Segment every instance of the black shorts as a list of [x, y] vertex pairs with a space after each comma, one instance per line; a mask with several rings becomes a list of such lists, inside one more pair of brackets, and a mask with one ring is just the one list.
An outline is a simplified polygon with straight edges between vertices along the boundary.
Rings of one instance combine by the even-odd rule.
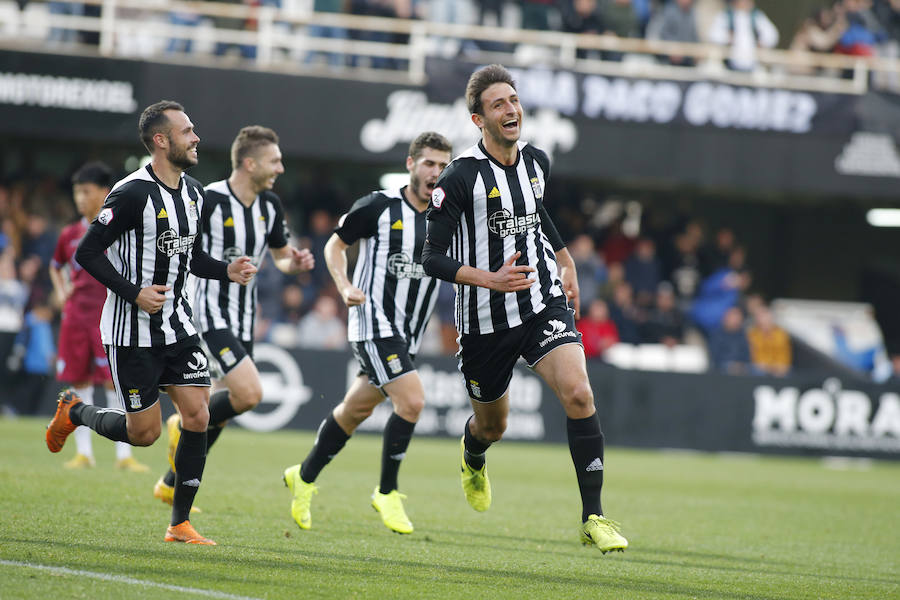
[[212, 377], [221, 378], [229, 372], [247, 356], [252, 358], [253, 342], [240, 340], [228, 329], [206, 331], [202, 334], [208, 355], [216, 361], [211, 365]]
[[581, 335], [575, 327], [574, 310], [568, 308], [564, 300], [560, 299], [549, 304], [545, 309], [529, 320], [516, 327], [488, 334], [464, 334], [460, 336], [460, 366], [470, 398], [479, 402], [491, 402], [503, 396], [509, 386], [515, 364], [521, 355], [531, 368], [551, 351], [560, 346], [572, 343], [581, 344]]
[[410, 372], [415, 371], [414, 355], [410, 355], [408, 341], [398, 336], [350, 343], [352, 350], [360, 365], [359, 375], [366, 375], [372, 384], [380, 388], [403, 375]]
[[151, 407], [158, 401], [160, 389], [172, 385], [210, 387], [210, 379], [207, 359], [197, 336], [191, 337], [171, 345], [158, 348], [105, 346], [118, 398], [123, 402], [127, 412], [141, 412]]

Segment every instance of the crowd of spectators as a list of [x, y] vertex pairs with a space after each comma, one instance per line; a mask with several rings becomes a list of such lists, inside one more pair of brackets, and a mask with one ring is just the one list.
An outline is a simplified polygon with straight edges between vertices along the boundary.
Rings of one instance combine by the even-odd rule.
[[[709, 42], [727, 47], [725, 65], [734, 70], [749, 71], [756, 68], [756, 48], [773, 48], [782, 40], [784, 46], [797, 51], [834, 53], [857, 56], [897, 56], [900, 45], [900, 0], [837, 0], [818, 7], [800, 23], [780, 23], [780, 30], [754, 0], [309, 0], [214, 0], [219, 3], [275, 7], [294, 14], [306, 10], [321, 14], [340, 13], [370, 17], [423, 19], [439, 23], [495, 25], [525, 29], [681, 42]], [[405, 68], [405, 61], [385, 56], [358, 56], [335, 51], [304, 48], [304, 39], [355, 40], [374, 42], [405, 43], [405, 35], [385, 31], [355, 30], [329, 25], [295, 26], [287, 22], [275, 23], [276, 28], [297, 38], [296, 50], [289, 53], [306, 63], [323, 63], [332, 67], [367, 65], [376, 68]], [[169, 23], [180, 27], [185, 37], [172, 37], [160, 48], [167, 53], [188, 53], [196, 50], [195, 37], [187, 34], [187, 26], [256, 31], [260, 25], [255, 18], [240, 19], [228, 16], [207, 16], [179, 10], [168, 14]], [[99, 43], [98, 33], [51, 27], [48, 37], [51, 42]], [[216, 42], [205, 51], [218, 55], [232, 55], [245, 59], [256, 59], [257, 46], [249, 44]], [[50, 14], [98, 15], [101, 7], [67, 2], [48, 2]], [[149, 42], [141, 43], [139, 30], [118, 40], [120, 53], [156, 52], [159, 48]], [[468, 48], [499, 49], [509, 47], [494, 41], [477, 41], [454, 45], [461, 53]], [[672, 55], [659, 58], [664, 62], [685, 66], [694, 66], [697, 57]], [[619, 60], [623, 53], [579, 50], [579, 56]], [[810, 67], [796, 66], [796, 72], [811, 72]]]

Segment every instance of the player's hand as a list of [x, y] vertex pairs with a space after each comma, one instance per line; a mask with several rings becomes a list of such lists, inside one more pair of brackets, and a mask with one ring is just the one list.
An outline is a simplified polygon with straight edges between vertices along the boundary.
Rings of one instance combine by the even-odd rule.
[[246, 256], [241, 256], [228, 265], [228, 276], [231, 281], [244, 285], [248, 283], [256, 273], [257, 269], [252, 263], [250, 258]]
[[345, 303], [349, 307], [356, 306], [364, 304], [366, 300], [365, 294], [359, 289], [353, 286], [348, 286], [340, 291], [342, 297]]
[[567, 266], [561, 266], [560, 271], [560, 278], [563, 286], [563, 290], [569, 305], [573, 308], [575, 312], [574, 316], [576, 320], [580, 318], [580, 290], [575, 269]]
[[298, 249], [294, 247], [290, 247], [291, 255], [291, 271], [296, 273], [313, 270], [315, 263], [313, 254], [307, 249]]
[[525, 290], [531, 287], [536, 281], [530, 278], [530, 274], [535, 272], [536, 268], [526, 265], [514, 265], [515, 261], [521, 256], [521, 252], [515, 252], [503, 265], [500, 269], [492, 274], [489, 288], [501, 292], [515, 292]]
[[155, 284], [141, 289], [135, 301], [136, 305], [149, 314], [154, 314], [160, 311], [165, 303], [166, 299], [165, 293], [172, 289], [170, 286]]

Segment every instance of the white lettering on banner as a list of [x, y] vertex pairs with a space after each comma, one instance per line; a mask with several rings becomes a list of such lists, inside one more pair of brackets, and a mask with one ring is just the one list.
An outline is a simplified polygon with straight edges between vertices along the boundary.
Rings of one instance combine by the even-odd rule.
[[835, 170], [839, 173], [845, 175], [895, 177], [900, 177], [900, 154], [892, 136], [888, 134], [865, 132], [855, 132], [840, 154], [835, 160]]
[[583, 83], [584, 98], [582, 104], [582, 112], [589, 118], [603, 117], [610, 120], [617, 120], [643, 122], [669, 123], [676, 117], [682, 101], [682, 91], [676, 83], [666, 81], [654, 82], [643, 80], [609, 79], [599, 76], [586, 76]]
[[[459, 435], [466, 421], [472, 413], [471, 407], [462, 376], [459, 372], [439, 370], [428, 364], [422, 364], [416, 368], [426, 392], [425, 405], [416, 426], [416, 433]], [[505, 439], [543, 440], [545, 432], [543, 417], [540, 411], [542, 401], [543, 387], [538, 377], [514, 370], [510, 386], [510, 411]], [[359, 426], [358, 430], [375, 432], [382, 431], [392, 411], [390, 403], [384, 402], [377, 407], [372, 415]], [[356, 379], [359, 367], [355, 360], [350, 360], [346, 370], [348, 386]]]
[[[424, 92], [409, 90], [398, 90], [390, 94], [387, 99], [388, 113], [384, 119], [372, 119], [365, 123], [360, 132], [361, 145], [369, 152], [378, 153], [386, 152], [399, 143], [409, 143], [424, 130], [437, 131], [448, 137], [455, 147], [464, 148], [474, 143], [478, 138], [478, 131], [472, 123], [463, 98], [457, 99], [452, 105], [429, 103]], [[571, 121], [560, 116], [556, 110], [545, 109], [536, 111], [524, 119], [523, 138], [532, 142], [551, 156], [557, 149], [565, 153], [573, 148], [577, 140], [577, 130]]]
[[578, 98], [577, 79], [574, 73], [567, 71], [554, 71], [541, 67], [530, 69], [508, 68], [509, 72], [516, 83], [516, 89], [523, 106], [552, 108], [563, 114], [571, 116], [577, 112], [579, 104]]
[[[261, 403], [255, 410], [246, 412], [234, 418], [240, 425], [254, 431], [273, 431], [284, 427], [293, 420], [301, 406], [309, 401], [312, 394], [310, 388], [304, 385], [301, 371], [297, 362], [291, 354], [279, 347], [271, 344], [259, 344], [254, 347], [254, 361], [259, 369], [263, 392]], [[265, 405], [274, 405], [274, 410], [265, 412]]]
[[722, 84], [698, 82], [691, 85], [686, 92], [683, 111], [688, 122], [696, 126], [712, 125], [721, 128], [764, 130], [804, 133], [811, 130], [813, 117], [817, 114], [818, 106], [814, 97], [807, 93], [783, 90], [738, 88]]
[[895, 393], [885, 393], [880, 396], [878, 409], [871, 421], [873, 402], [866, 393], [856, 390], [844, 390], [839, 380], [831, 377], [823, 383], [822, 388], [812, 388], [801, 393], [797, 387], [787, 387], [777, 390], [770, 386], [759, 386], [754, 391], [755, 413], [752, 425], [754, 442], [760, 446], [799, 447], [824, 449], [896, 452], [900, 449], [900, 397]]
[[4, 72], [0, 74], [0, 104], [7, 104], [117, 113], [133, 113], [138, 107], [132, 83], [127, 81], [116, 81]]

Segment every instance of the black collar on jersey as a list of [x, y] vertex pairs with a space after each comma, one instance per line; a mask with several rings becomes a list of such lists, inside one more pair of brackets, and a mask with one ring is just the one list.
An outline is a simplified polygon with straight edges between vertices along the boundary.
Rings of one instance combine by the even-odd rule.
[[478, 146], [483, 153], [487, 156], [489, 160], [501, 168], [507, 170], [516, 170], [516, 169], [521, 158], [521, 151], [517, 146], [517, 150], [516, 161], [511, 165], [505, 165], [500, 162], [487, 151], [483, 144], [483, 140], [478, 140]]
[[224, 181], [229, 192], [232, 197], [243, 207], [245, 211], [251, 208], [259, 199], [261, 194], [257, 194], [253, 201], [249, 206], [245, 205], [241, 199], [237, 195], [231, 187], [228, 179], [226, 178]]
[[146, 169], [154, 181], [155, 181], [172, 195], [175, 196], [180, 195], [183, 182], [183, 172], [179, 179], [179, 183], [177, 188], [171, 188], [164, 183], [160, 180], [152, 169], [152, 165], [148, 163], [146, 166]]

